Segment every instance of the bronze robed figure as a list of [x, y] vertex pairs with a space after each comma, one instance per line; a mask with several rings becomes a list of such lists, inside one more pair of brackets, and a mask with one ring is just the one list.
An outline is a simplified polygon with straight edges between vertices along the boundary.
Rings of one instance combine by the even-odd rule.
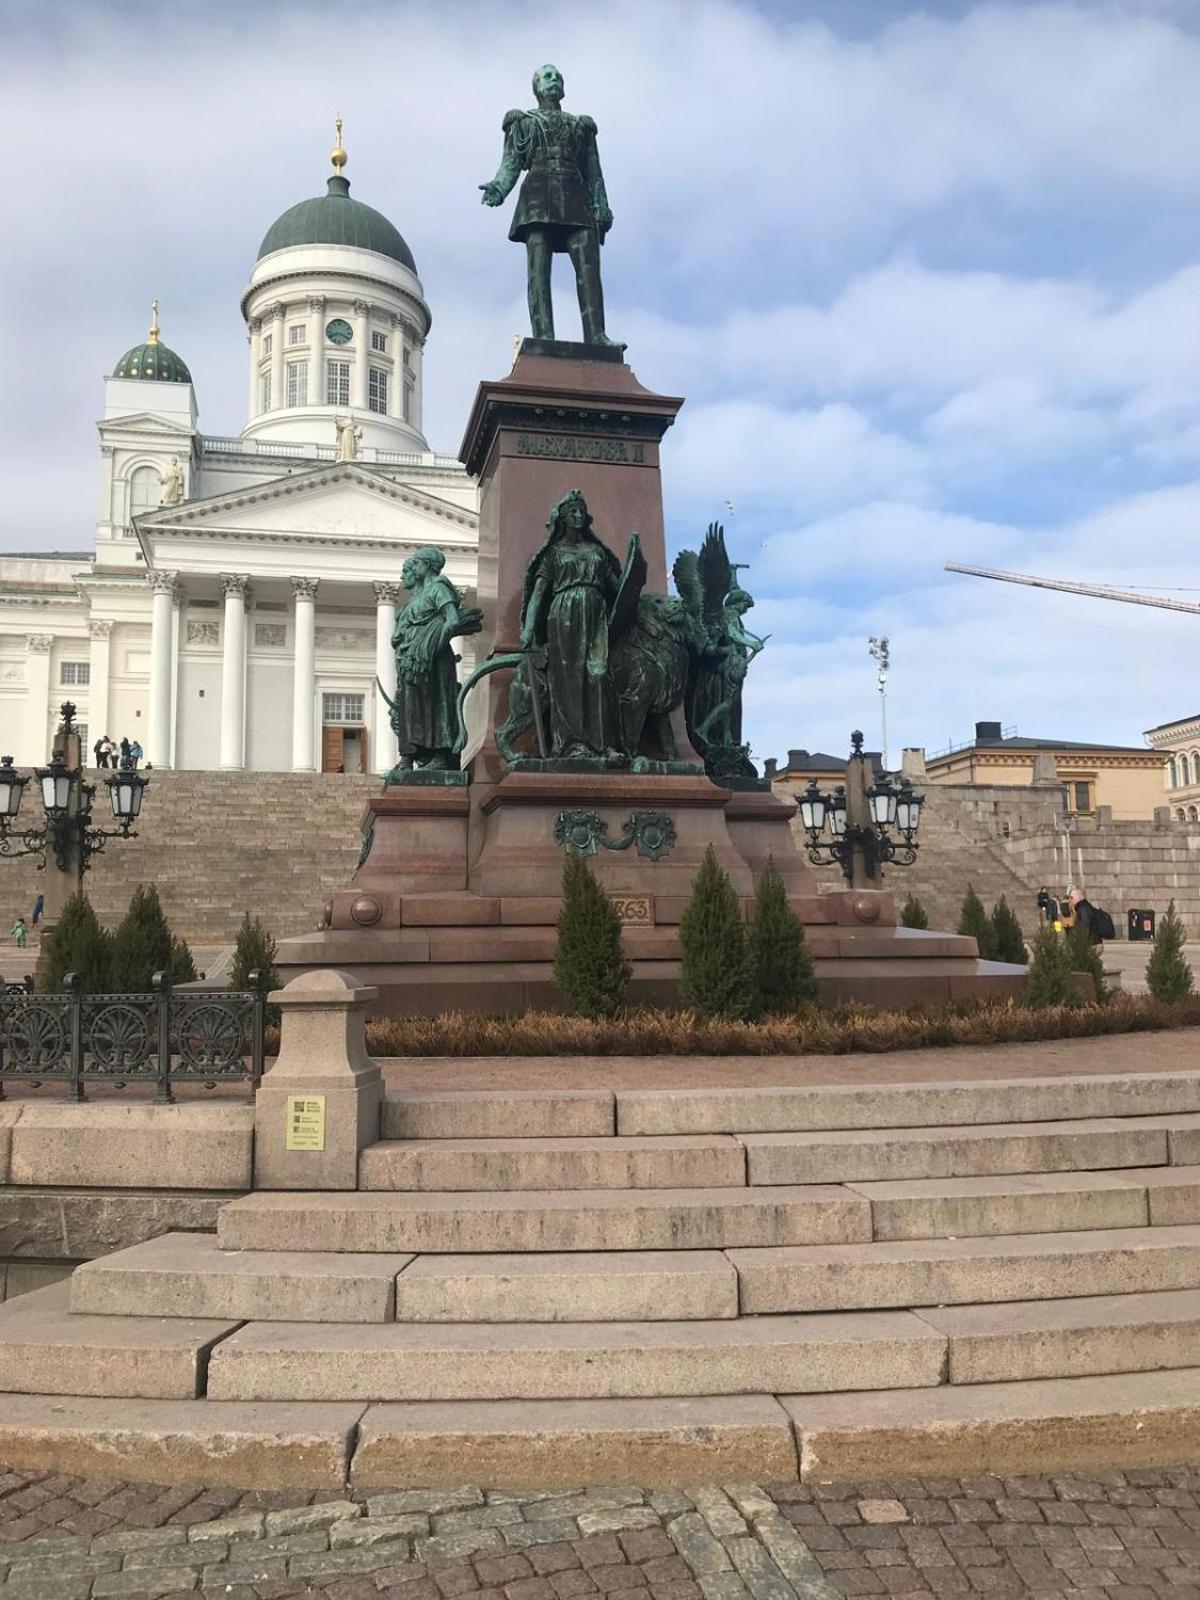
[[536, 108], [508, 111], [503, 118], [504, 152], [495, 178], [480, 186], [484, 205], [499, 206], [513, 189], [522, 171], [526, 172], [508, 237], [527, 246], [527, 290], [532, 335], [535, 339], [554, 340], [554, 325], [551, 292], [551, 264], [554, 253], [568, 253], [575, 270], [584, 341], [589, 344], [611, 346], [618, 344], [606, 335], [599, 250], [612, 222], [597, 146], [597, 125], [591, 117], [563, 112], [560, 106], [565, 89], [561, 72], [548, 63], [532, 76]]
[[457, 671], [458, 657], [452, 647], [453, 638], [478, 632], [483, 624], [480, 610], [463, 607], [457, 589], [441, 574], [446, 560], [441, 550], [426, 546], [404, 561], [401, 578], [411, 597], [398, 612], [391, 641], [395, 654], [397, 682], [395, 700], [389, 700], [391, 725], [399, 743], [399, 760], [387, 780], [403, 782], [405, 774], [416, 770], [457, 771], [460, 740]]
[[609, 680], [609, 618], [621, 585], [621, 567], [616, 557], [595, 533], [583, 493], [573, 489], [553, 506], [547, 524], [547, 538], [530, 563], [525, 581], [520, 640], [524, 650], [541, 650], [537, 674], [545, 686], [548, 703], [549, 754], [558, 759], [601, 758], [616, 755], [617, 731]]

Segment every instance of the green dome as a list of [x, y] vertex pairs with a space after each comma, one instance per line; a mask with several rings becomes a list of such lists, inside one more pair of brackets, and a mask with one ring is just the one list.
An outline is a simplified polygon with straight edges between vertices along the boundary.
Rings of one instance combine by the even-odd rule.
[[117, 378], [184, 383], [192, 383], [190, 371], [181, 358], [167, 346], [156, 340], [136, 345], [124, 354], [114, 369], [113, 376]]
[[349, 181], [341, 174], [329, 177], [327, 194], [299, 202], [281, 215], [268, 230], [258, 251], [258, 259], [278, 250], [300, 245], [333, 244], [369, 250], [399, 262], [416, 273], [415, 261], [409, 246], [394, 225], [379, 212], [349, 197]]

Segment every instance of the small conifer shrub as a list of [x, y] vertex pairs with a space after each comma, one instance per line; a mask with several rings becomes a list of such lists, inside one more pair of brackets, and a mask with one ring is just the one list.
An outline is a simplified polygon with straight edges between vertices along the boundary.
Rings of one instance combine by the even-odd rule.
[[187, 943], [172, 934], [155, 886], [139, 885], [135, 890], [128, 909], [113, 938], [110, 983], [114, 993], [150, 993], [154, 974], [165, 972], [172, 983], [195, 980], [196, 970]]
[[236, 937], [230, 983], [233, 990], [248, 990], [252, 988], [250, 974], [259, 972], [259, 986], [264, 994], [280, 988], [280, 978], [276, 967], [277, 945], [275, 939], [263, 926], [259, 918], [251, 918], [250, 913], [245, 911]]
[[1072, 963], [1066, 940], [1049, 926], [1042, 926], [1035, 939], [1027, 979], [1021, 998], [1027, 1007], [1036, 1010], [1076, 1004], [1072, 981]]
[[1018, 918], [1009, 905], [1003, 894], [993, 908], [991, 916], [992, 945], [990, 958], [997, 961], [1024, 965], [1028, 959], [1024, 937]]
[[804, 925], [788, 904], [785, 884], [770, 860], [757, 882], [755, 905], [748, 936], [749, 956], [754, 985], [754, 1013], [757, 1017], [792, 1012], [803, 1003], [815, 1001], [817, 994], [813, 958], [806, 942]]
[[554, 981], [572, 1014], [595, 1020], [613, 1018], [623, 1009], [632, 970], [624, 955], [620, 919], [611, 901], [598, 882], [585, 859], [569, 852], [563, 866], [562, 887], [563, 902], [557, 921], [558, 940], [554, 965]]
[[1109, 998], [1109, 991], [1105, 981], [1100, 947], [1092, 942], [1084, 925], [1078, 921], [1067, 931], [1066, 940], [1073, 971], [1088, 974], [1092, 977], [1096, 1000], [1101, 1003]]
[[693, 882], [692, 894], [680, 924], [680, 940], [682, 949], [681, 984], [685, 1004], [702, 1016], [740, 1020], [750, 1015], [754, 1004], [754, 984], [739, 897], [710, 844]]
[[993, 932], [991, 920], [973, 886], [969, 884], [961, 905], [960, 916], [957, 932], [961, 935], [976, 938], [980, 959], [993, 959]]
[[1146, 979], [1150, 994], [1157, 1000], [1171, 1002], [1186, 999], [1193, 991], [1193, 975], [1183, 949], [1186, 939], [1186, 927], [1178, 916], [1172, 899], [1164, 916], [1158, 921], [1154, 947], [1146, 968]]
[[67, 973], [75, 973], [88, 993], [103, 993], [109, 988], [111, 963], [112, 937], [99, 923], [93, 905], [81, 891], [67, 900], [58, 921], [42, 944], [37, 969], [38, 987], [47, 992], [62, 992]]
[[923, 904], [911, 890], [901, 909], [900, 916], [900, 925], [905, 927], [919, 929], [928, 929], [929, 925], [928, 914]]

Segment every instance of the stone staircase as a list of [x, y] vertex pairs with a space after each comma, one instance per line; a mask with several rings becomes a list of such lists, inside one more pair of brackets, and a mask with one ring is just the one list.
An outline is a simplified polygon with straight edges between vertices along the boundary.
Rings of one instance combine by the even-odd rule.
[[[352, 774], [233, 773], [154, 770], [135, 839], [115, 842], [93, 860], [85, 885], [101, 920], [111, 926], [120, 920], [138, 883], [156, 883], [172, 930], [192, 942], [231, 942], [246, 909], [279, 938], [319, 927], [325, 902], [352, 876], [362, 840], [361, 818], [368, 796], [378, 791], [380, 780]], [[6, 934], [18, 907], [30, 907], [46, 880], [32, 857], [5, 863]], [[31, 788], [23, 805], [40, 811]]]
[[255, 1192], [223, 1205], [215, 1234], [174, 1233], [79, 1266], [71, 1279], [0, 1308], [0, 1458], [11, 1466], [259, 1487], [399, 1487], [481, 1482], [497, 1488], [626, 1481], [642, 1484], [1009, 1474], [1186, 1463], [1200, 1449], [1200, 1072], [853, 1087], [654, 1090], [411, 1091], [386, 1098], [381, 1141], [362, 1151], [357, 1192]]
[[934, 783], [921, 788], [927, 799], [922, 811], [919, 856], [912, 867], [890, 870], [886, 884], [901, 905], [909, 892], [915, 893], [928, 911], [931, 928], [953, 929], [958, 926], [962, 899], [971, 883], [989, 911], [1003, 894], [1015, 912], [1028, 939], [1032, 939], [1037, 929], [1036, 897], [1040, 884], [1023, 875], [991, 832], [996, 824], [963, 808], [956, 792], [943, 795]]

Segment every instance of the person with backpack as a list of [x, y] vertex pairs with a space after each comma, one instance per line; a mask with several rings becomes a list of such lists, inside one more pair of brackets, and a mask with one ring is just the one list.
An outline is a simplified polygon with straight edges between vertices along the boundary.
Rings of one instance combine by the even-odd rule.
[[1114, 938], [1115, 928], [1109, 913], [1095, 906], [1080, 891], [1072, 889], [1069, 898], [1074, 914], [1074, 920], [1086, 929], [1089, 941], [1096, 945], [1101, 945], [1106, 938]]
[[1036, 898], [1036, 903], [1041, 920], [1048, 925], [1052, 925], [1057, 921], [1059, 914], [1059, 902], [1049, 891], [1046, 886], [1042, 886]]

